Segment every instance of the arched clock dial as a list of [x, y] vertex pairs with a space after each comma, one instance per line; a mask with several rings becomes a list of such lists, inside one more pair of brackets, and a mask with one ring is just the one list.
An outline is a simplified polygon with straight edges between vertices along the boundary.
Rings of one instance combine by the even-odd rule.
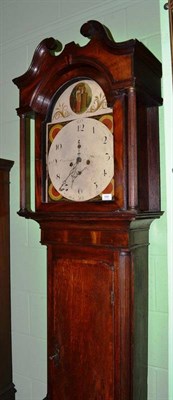
[[114, 173], [113, 148], [113, 136], [109, 129], [101, 122], [92, 118], [82, 118], [80, 119], [74, 120], [65, 125], [58, 133], [52, 143], [48, 155], [48, 170], [50, 179], [56, 191], [62, 195], [65, 199], [76, 201], [85, 201], [93, 199], [101, 193], [108, 185], [113, 177]]

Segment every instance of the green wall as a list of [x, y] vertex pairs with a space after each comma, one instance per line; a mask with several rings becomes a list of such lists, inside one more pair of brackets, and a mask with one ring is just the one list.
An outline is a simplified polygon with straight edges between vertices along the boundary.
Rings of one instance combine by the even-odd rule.
[[167, 255], [168, 277], [168, 311], [169, 309], [168, 318], [168, 367], [169, 397], [168, 395], [169, 400], [173, 399], [173, 382], [172, 378], [173, 372], [173, 315], [172, 311], [173, 309], [173, 246], [172, 242], [173, 234], [173, 183], [172, 179], [173, 165], [173, 104], [172, 77], [171, 58], [170, 43], [169, 20], [169, 12], [164, 10], [165, 1], [160, 0], [161, 35], [162, 53], [163, 78], [162, 82], [164, 103], [163, 112], [163, 126], [165, 141], [165, 158], [166, 180], [166, 191], [165, 189], [166, 204], [165, 211], [166, 209], [167, 229], [167, 241], [166, 245]]

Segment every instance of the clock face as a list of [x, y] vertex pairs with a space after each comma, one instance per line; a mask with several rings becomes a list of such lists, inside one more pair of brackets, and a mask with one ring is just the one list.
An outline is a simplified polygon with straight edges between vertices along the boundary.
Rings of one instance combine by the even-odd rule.
[[85, 201], [90, 200], [102, 193], [112, 180], [114, 173], [113, 142], [113, 136], [109, 129], [103, 123], [96, 119], [88, 117], [82, 118], [81, 117], [67, 123], [63, 127], [59, 126], [59, 131], [52, 142], [48, 155], [48, 173], [53, 186], [60, 195], [69, 200], [78, 201]]
[[60, 95], [56, 97], [51, 113], [50, 120], [47, 124], [46, 149], [46, 184], [45, 186], [47, 202], [54, 202], [67, 200], [76, 201], [91, 201], [113, 200], [114, 194], [114, 171], [113, 118], [112, 109], [108, 107], [106, 97], [101, 87], [94, 80], [88, 79], [84, 79], [71, 82], [60, 89]]

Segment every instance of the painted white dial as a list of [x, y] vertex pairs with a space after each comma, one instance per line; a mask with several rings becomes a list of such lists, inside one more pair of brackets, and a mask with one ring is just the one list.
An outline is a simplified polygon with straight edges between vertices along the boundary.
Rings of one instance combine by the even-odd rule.
[[103, 123], [91, 118], [84, 118], [72, 121], [65, 125], [56, 136], [51, 145], [48, 156], [48, 170], [51, 181], [56, 190], [66, 198], [75, 201], [86, 201], [92, 199], [98, 195], [107, 187], [114, 175], [113, 148], [113, 135]]

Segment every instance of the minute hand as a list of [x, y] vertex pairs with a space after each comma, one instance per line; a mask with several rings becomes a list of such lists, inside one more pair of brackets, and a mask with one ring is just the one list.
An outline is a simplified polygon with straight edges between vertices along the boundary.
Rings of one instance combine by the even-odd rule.
[[[78, 163], [76, 162], [73, 166], [66, 178], [64, 179], [61, 186], [60, 185], [60, 190], [64, 190], [64, 186], [65, 186], [69, 178], [72, 176], [72, 179], [74, 175], [75, 177], [77, 172], [78, 171], [76, 171]], [[72, 180], [72, 185], [73, 183], [73, 179]]]
[[83, 161], [78, 157], [75, 164], [73, 166], [71, 170], [65, 179], [64, 179], [60, 188], [60, 190], [64, 190], [63, 186], [65, 186], [66, 185], [68, 180], [71, 176], [72, 179], [71, 186], [72, 189], [73, 185], [73, 184], [76, 178], [81, 175], [83, 171], [88, 167], [86, 165], [83, 169], [79, 170], [77, 169], [79, 162]]

